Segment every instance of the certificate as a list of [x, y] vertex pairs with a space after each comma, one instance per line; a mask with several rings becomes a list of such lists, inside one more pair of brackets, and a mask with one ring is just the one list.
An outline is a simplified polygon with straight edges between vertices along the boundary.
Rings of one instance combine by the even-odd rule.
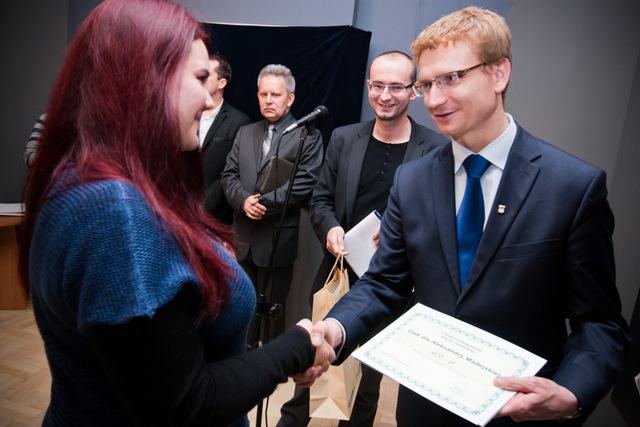
[[354, 352], [353, 357], [435, 403], [477, 425], [485, 426], [515, 393], [498, 388], [493, 385], [493, 379], [498, 376], [513, 376], [517, 377], [532, 376], [545, 364], [545, 360], [507, 341], [471, 325], [422, 305], [418, 304]]

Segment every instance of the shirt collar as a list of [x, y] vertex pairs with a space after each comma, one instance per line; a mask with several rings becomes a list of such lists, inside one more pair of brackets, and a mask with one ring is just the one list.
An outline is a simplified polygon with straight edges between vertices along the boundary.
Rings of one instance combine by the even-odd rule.
[[290, 122], [292, 123], [296, 120], [294, 120], [291, 112], [289, 111], [277, 121], [273, 123], [269, 122], [267, 119], [263, 119], [265, 132], [272, 123], [275, 127], [275, 132], [280, 135], [284, 132], [285, 129], [289, 126]]
[[[509, 125], [503, 133], [478, 153], [486, 159], [493, 165], [497, 167], [501, 170], [504, 170], [510, 149], [513, 144], [517, 131], [517, 127], [513, 118], [509, 113], [504, 113], [509, 121]], [[466, 157], [474, 153], [452, 139], [452, 148], [454, 159], [454, 173], [458, 173]]]
[[223, 102], [224, 104], [224, 98], [221, 103], [211, 112], [208, 116], [202, 115], [202, 119], [212, 121], [216, 118], [221, 109]]

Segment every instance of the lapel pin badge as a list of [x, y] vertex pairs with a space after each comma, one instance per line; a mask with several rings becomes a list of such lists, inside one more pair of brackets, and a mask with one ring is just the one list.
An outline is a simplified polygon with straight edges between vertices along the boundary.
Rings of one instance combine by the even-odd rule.
[[500, 214], [504, 214], [506, 206], [504, 205], [499, 205], [498, 208], [498, 213]]

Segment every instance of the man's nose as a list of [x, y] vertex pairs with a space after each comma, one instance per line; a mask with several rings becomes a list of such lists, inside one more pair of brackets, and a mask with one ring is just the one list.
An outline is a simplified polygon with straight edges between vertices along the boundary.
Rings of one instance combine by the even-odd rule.
[[442, 104], [446, 101], [447, 97], [444, 90], [440, 88], [437, 84], [434, 83], [429, 90], [429, 94], [424, 97], [425, 105], [429, 108], [434, 108]]
[[381, 99], [389, 99], [391, 98], [391, 94], [390, 90], [388, 86], [384, 86], [384, 87], [380, 96]]

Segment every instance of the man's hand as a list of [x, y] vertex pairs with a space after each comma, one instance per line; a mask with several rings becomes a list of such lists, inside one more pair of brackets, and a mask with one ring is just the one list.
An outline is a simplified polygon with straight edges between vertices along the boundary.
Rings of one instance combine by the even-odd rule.
[[344, 235], [345, 233], [343, 227], [337, 226], [330, 229], [327, 234], [326, 239], [326, 249], [336, 257], [338, 257], [341, 251], [345, 255], [349, 254], [344, 249]]
[[315, 345], [323, 340], [325, 341], [334, 349], [341, 346], [343, 341], [343, 335], [342, 328], [336, 320], [332, 319], [327, 319], [322, 321], [317, 322], [313, 327], [311, 334], [312, 343]]
[[292, 376], [292, 378], [297, 385], [303, 387], [310, 387], [318, 377], [328, 370], [329, 366], [336, 358], [334, 347], [332, 346], [326, 341], [321, 333], [315, 330], [310, 320], [304, 319], [297, 323], [297, 325], [304, 328], [310, 333], [312, 345], [316, 348], [316, 354], [313, 366], [307, 369], [305, 372]]
[[494, 386], [509, 390], [518, 392], [501, 410], [495, 417], [509, 416], [516, 422], [531, 420], [551, 420], [563, 418], [576, 412], [580, 406], [578, 400], [572, 392], [550, 380], [539, 377], [527, 377], [523, 378], [509, 377], [498, 377], [494, 379]]
[[261, 220], [263, 216], [266, 212], [266, 207], [260, 204], [259, 201], [260, 194], [256, 194], [248, 197], [244, 202], [243, 209], [247, 217], [254, 220]]
[[378, 229], [375, 234], [374, 234], [372, 239], [373, 239], [374, 244], [377, 248], [379, 245], [379, 236], [380, 230]]

